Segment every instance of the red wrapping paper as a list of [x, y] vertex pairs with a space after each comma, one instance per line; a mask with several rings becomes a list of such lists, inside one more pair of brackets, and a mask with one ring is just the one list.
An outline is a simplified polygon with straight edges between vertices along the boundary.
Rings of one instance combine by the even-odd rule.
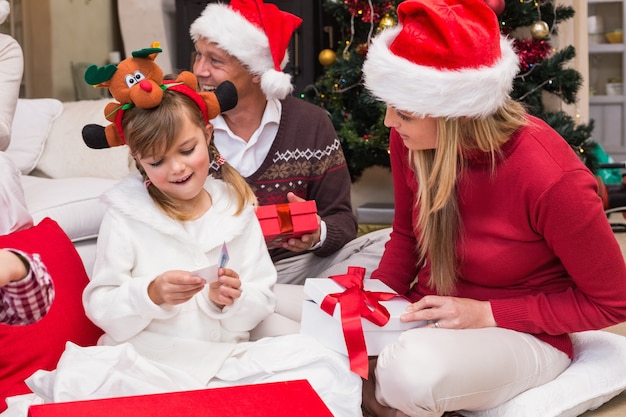
[[264, 417], [268, 416], [279, 417], [334, 417], [307, 380], [290, 381], [237, 386], [231, 387], [112, 398], [36, 405], [29, 408], [28, 417], [160, 417]]
[[256, 214], [262, 229], [265, 240], [269, 249], [280, 247], [282, 243], [291, 238], [299, 238], [305, 234], [315, 232], [318, 228], [317, 212], [315, 200], [295, 203], [290, 203], [262, 206], [257, 207]]

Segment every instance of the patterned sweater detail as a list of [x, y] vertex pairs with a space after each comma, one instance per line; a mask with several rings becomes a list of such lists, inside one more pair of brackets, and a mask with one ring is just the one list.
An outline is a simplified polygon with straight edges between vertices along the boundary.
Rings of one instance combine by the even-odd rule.
[[[318, 209], [318, 213], [327, 225], [327, 235], [323, 246], [317, 249], [314, 253], [319, 256], [331, 255], [356, 236], [357, 222], [352, 210], [350, 198], [351, 183], [346, 161], [337, 135], [327, 114], [321, 108], [291, 96], [282, 101], [282, 114], [277, 135], [265, 160], [257, 171], [247, 178], [257, 197], [260, 205], [287, 203], [286, 195], [290, 191], [307, 200], [315, 200]], [[299, 253], [274, 248], [271, 252], [273, 262]]]

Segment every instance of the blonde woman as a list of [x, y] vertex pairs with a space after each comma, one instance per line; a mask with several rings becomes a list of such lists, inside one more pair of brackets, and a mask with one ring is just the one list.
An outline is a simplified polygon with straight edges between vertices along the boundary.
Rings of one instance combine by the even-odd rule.
[[371, 274], [414, 301], [401, 319], [405, 321], [428, 321], [428, 325], [405, 332], [396, 343], [388, 346], [371, 363], [371, 377], [364, 383], [363, 407], [371, 416], [438, 416], [453, 410], [480, 410], [493, 408], [524, 391], [553, 380], [570, 365], [574, 350], [568, 333], [601, 328], [626, 320], [626, 265], [605, 216], [594, 178], [563, 138], [542, 121], [527, 114], [509, 95], [519, 62], [510, 41], [500, 36], [498, 21], [493, 11], [481, 0], [406, 0], [398, 6], [399, 25], [380, 33], [370, 46], [364, 69], [366, 87], [387, 105], [385, 124], [391, 128], [390, 142], [395, 204], [394, 228], [378, 269]]

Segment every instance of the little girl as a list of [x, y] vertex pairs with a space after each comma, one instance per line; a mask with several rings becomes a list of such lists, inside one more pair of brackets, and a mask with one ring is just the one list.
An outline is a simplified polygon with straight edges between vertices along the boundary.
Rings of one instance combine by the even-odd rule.
[[[243, 178], [221, 158], [212, 142], [213, 127], [197, 104], [197, 93], [190, 89], [165, 89], [161, 104], [152, 109], [132, 108], [126, 110], [121, 121], [122, 130], [140, 174], [127, 177], [102, 197], [108, 207], [99, 234], [97, 256], [92, 278], [82, 295], [86, 313], [104, 332], [99, 345], [130, 345], [142, 358], [190, 377], [199, 383], [199, 387], [214, 387], [307, 378], [335, 416], [360, 416], [360, 378], [349, 371], [347, 359], [326, 349], [313, 340], [301, 335], [284, 336], [249, 342], [250, 331], [273, 312], [275, 299], [272, 289], [276, 279], [276, 271], [269, 256], [255, 212], [255, 197]], [[227, 250], [228, 265], [220, 266], [215, 274], [202, 277], [192, 272], [219, 263], [224, 245]]]

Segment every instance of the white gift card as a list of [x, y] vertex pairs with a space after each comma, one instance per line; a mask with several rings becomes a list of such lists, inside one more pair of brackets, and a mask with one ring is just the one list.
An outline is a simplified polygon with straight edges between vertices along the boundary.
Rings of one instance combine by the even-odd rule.
[[217, 281], [218, 277], [218, 265], [214, 264], [191, 272], [192, 275], [199, 276], [206, 280], [207, 284], [213, 282]]
[[211, 265], [204, 268], [193, 271], [191, 271], [192, 276], [193, 275], [199, 276], [203, 278], [209, 283], [217, 281], [218, 277], [218, 268], [225, 268], [227, 265], [229, 260], [229, 256], [227, 248], [225, 241], [221, 248], [219, 262], [218, 264]]

